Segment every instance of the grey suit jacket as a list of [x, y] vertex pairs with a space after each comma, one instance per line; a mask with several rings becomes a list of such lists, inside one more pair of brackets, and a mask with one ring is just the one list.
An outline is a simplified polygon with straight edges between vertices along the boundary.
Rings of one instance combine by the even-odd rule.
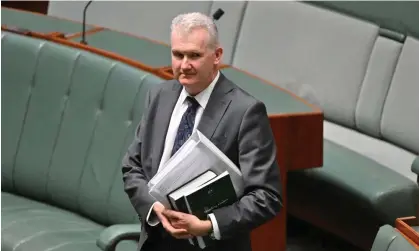
[[[250, 234], [251, 230], [273, 218], [279, 211], [282, 206], [282, 201], [279, 169], [276, 160], [276, 148], [266, 110], [264, 104], [253, 97], [227, 79], [224, 75], [220, 73], [220, 78], [216, 84], [197, 128], [208, 138], [240, 168], [244, 178], [245, 194], [233, 205], [213, 210], [221, 233], [221, 239], [214, 250], [251, 250], [250, 243]], [[126, 192], [142, 223], [142, 231], [139, 244], [140, 248], [149, 237], [161, 238], [153, 235], [153, 229], [144, 221], [151, 206], [155, 201], [148, 193], [147, 183], [157, 172], [162, 154], [171, 114], [183, 87], [177, 80], [171, 80], [164, 83], [158, 88], [150, 90], [146, 102], [142, 119], [136, 131], [135, 137], [122, 163], [123, 178]]]

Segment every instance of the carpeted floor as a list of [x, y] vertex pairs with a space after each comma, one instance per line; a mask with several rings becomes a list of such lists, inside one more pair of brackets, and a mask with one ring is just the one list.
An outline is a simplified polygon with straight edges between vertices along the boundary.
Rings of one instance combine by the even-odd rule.
[[349, 243], [333, 235], [311, 225], [305, 222], [289, 217], [288, 221], [287, 240], [287, 251], [364, 251], [359, 248], [355, 247]]

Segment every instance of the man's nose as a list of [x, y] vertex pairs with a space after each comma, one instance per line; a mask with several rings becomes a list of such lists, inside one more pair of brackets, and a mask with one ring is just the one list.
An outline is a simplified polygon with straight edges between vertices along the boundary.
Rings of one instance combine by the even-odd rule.
[[181, 68], [184, 69], [189, 69], [191, 66], [189, 62], [189, 61], [188, 57], [185, 56], [182, 61]]

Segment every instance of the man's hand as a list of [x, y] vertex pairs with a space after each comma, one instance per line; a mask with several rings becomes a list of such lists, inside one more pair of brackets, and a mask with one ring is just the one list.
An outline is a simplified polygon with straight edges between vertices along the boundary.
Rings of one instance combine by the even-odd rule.
[[174, 237], [178, 239], [184, 239], [191, 238], [192, 236], [186, 229], [174, 227], [169, 221], [163, 213], [166, 209], [163, 204], [159, 203], [161, 202], [156, 202], [153, 207], [153, 210], [158, 217], [163, 226], [167, 232], [168, 232]]
[[210, 232], [212, 228], [212, 224], [210, 220], [205, 220], [203, 221], [193, 215], [166, 209], [162, 213], [169, 221], [172, 226], [177, 229], [184, 229], [190, 234], [194, 236], [206, 236]]

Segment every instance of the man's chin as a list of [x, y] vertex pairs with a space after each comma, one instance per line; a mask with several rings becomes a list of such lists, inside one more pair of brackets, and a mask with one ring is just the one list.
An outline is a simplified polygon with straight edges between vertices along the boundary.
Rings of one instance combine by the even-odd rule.
[[196, 83], [196, 79], [192, 76], [180, 76], [182, 77], [178, 78], [179, 82], [183, 85], [192, 85]]

